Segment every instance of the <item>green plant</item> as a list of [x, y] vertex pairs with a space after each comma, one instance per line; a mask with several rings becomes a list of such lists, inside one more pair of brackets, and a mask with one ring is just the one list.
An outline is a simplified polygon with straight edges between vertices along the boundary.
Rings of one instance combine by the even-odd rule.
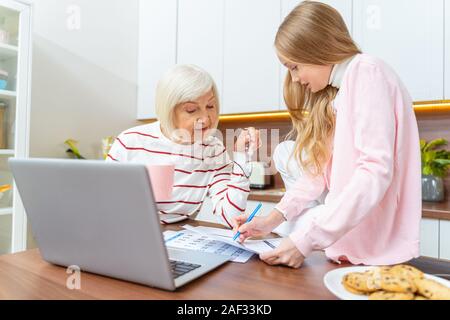
[[76, 145], [77, 145], [78, 141], [71, 139], [67, 139], [65, 142], [65, 143], [69, 148], [65, 152], [77, 159], [86, 159], [80, 153]]
[[420, 140], [421, 157], [422, 165], [422, 175], [431, 175], [439, 177], [444, 177], [450, 167], [450, 151], [442, 149], [436, 149], [443, 146], [447, 145], [448, 141], [442, 138], [428, 142], [424, 140]]

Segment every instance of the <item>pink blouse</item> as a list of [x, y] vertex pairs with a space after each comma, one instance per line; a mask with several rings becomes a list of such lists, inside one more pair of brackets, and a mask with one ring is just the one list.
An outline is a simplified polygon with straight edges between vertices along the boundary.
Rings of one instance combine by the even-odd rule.
[[302, 214], [307, 204], [321, 195], [326, 187], [329, 191], [324, 204], [317, 208], [320, 212], [303, 230], [296, 230], [289, 236], [305, 257], [313, 250], [325, 249], [326, 255], [333, 260], [347, 260], [355, 264], [379, 265], [401, 263], [419, 255], [419, 227], [421, 216], [421, 163], [418, 130], [411, 98], [403, 84], [393, 70], [380, 60], [367, 54], [358, 54], [350, 63], [343, 77], [340, 89], [333, 103], [336, 111], [336, 123], [333, 154], [324, 174], [316, 177], [303, 175], [285, 195], [276, 207], [289, 220]]

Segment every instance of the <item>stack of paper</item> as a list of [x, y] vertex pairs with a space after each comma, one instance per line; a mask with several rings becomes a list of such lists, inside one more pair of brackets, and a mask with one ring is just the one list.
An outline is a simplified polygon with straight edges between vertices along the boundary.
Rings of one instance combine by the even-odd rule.
[[248, 261], [253, 255], [253, 253], [220, 241], [214, 240], [207, 236], [187, 230], [181, 231], [165, 231], [164, 234], [165, 242], [168, 247], [183, 249], [196, 250], [200, 251], [225, 255], [230, 256], [230, 261], [244, 263]]
[[272, 250], [279, 245], [282, 238], [262, 240], [247, 240], [242, 244], [232, 240], [234, 231], [217, 228], [205, 227], [193, 227], [185, 224], [183, 231], [165, 231], [164, 234], [166, 245], [170, 247], [216, 253], [231, 256], [230, 261], [243, 263], [247, 262], [254, 253], [260, 253]]
[[209, 237], [215, 240], [221, 241], [239, 248], [255, 253], [259, 254], [265, 252], [270, 251], [277, 247], [281, 243], [282, 238], [267, 239], [261, 240], [246, 240], [242, 245], [238, 242], [233, 240], [234, 234], [232, 230], [226, 229], [217, 228], [200, 226], [195, 227], [188, 225], [184, 225], [183, 228]]

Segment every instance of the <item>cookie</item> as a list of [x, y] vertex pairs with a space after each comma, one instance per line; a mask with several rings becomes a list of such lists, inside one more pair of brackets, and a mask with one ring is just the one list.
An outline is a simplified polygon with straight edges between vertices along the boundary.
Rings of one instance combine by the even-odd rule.
[[355, 289], [348, 285], [346, 282], [342, 281], [342, 285], [343, 285], [345, 289], [351, 293], [358, 295], [366, 295], [366, 293]]
[[385, 291], [376, 291], [378, 292], [371, 293], [369, 296], [369, 300], [412, 300], [415, 298], [414, 294], [410, 293], [389, 292]]
[[355, 272], [347, 274], [343, 277], [343, 284], [345, 283], [346, 286], [351, 288], [357, 291], [367, 293], [373, 292], [380, 289], [380, 288], [376, 283], [371, 273], [367, 272], [362, 273], [360, 272]]
[[425, 297], [432, 300], [450, 300], [450, 288], [447, 287], [435, 281], [430, 279], [423, 278], [421, 279], [415, 279], [415, 283], [420, 294]]
[[408, 265], [400, 264], [402, 265], [397, 265], [390, 268], [389, 272], [414, 279], [420, 279], [424, 277], [424, 276], [423, 272], [414, 267]]
[[372, 269], [373, 274], [380, 273], [384, 273], [391, 272], [389, 271], [393, 268], [390, 266], [379, 266]]
[[401, 293], [415, 293], [417, 290], [414, 280], [406, 276], [396, 274], [391, 272], [381, 274], [380, 279], [376, 279], [376, 281], [379, 281], [379, 285], [383, 290], [392, 292]]
[[429, 300], [427, 298], [421, 295], [416, 295], [414, 298], [414, 300]]

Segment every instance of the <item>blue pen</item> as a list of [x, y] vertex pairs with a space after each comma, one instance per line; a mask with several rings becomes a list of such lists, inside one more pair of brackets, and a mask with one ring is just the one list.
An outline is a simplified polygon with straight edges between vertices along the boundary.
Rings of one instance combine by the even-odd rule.
[[[262, 204], [263, 203], [259, 203], [255, 209], [253, 211], [246, 221], [245, 223], [247, 223], [251, 221], [259, 210], [261, 208]], [[234, 241], [240, 236], [240, 232], [239, 231], [234, 235], [233, 240]]]

